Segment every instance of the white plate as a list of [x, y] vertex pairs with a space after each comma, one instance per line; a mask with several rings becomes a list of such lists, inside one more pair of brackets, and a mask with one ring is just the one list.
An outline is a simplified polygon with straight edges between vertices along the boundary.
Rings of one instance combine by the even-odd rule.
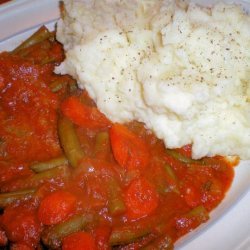
[[[223, 202], [211, 213], [211, 219], [196, 230], [179, 240], [176, 244], [176, 250], [250, 250], [250, 161], [246, 162], [242, 162], [235, 170], [236, 174], [231, 188]], [[15, 47], [38, 27], [42, 24], [46, 24], [49, 28], [54, 29], [55, 20], [59, 17], [58, 4], [59, 0], [15, 0], [0, 6], [0, 51], [9, 50]], [[250, 0], [240, 1], [250, 11]], [[202, 2], [207, 4], [216, 1], [208, 1], [196, 0], [196, 2]]]

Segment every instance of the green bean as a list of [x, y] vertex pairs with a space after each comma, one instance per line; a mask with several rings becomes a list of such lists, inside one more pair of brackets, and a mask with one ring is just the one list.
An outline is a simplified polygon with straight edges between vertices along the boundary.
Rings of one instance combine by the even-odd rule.
[[101, 158], [107, 158], [107, 154], [108, 156], [110, 151], [110, 146], [109, 133], [107, 132], [101, 132], [97, 134], [95, 140], [95, 156], [102, 155], [104, 156]]
[[49, 64], [50, 63], [54, 63], [58, 61], [58, 59], [56, 57], [48, 56], [46, 57], [45, 57], [39, 62], [41, 66], [42, 65]]
[[174, 192], [179, 193], [178, 184], [178, 179], [173, 170], [168, 164], [165, 164], [164, 167], [163, 167], [167, 176], [167, 177], [170, 187]]
[[59, 120], [58, 125], [58, 129], [59, 137], [62, 147], [67, 158], [71, 166], [75, 168], [79, 165], [78, 164], [85, 154], [81, 148], [80, 143], [75, 130], [73, 123], [65, 117], [61, 117]]
[[156, 171], [156, 173], [153, 178], [154, 178], [153, 181], [154, 182], [158, 193], [164, 195], [167, 193], [172, 192], [179, 193], [178, 183], [179, 181], [173, 170], [168, 164], [164, 163], [161, 164], [163, 171], [164, 172], [157, 173]]
[[121, 189], [118, 182], [115, 179], [115, 178], [110, 177], [107, 184], [108, 188], [108, 193], [109, 199], [108, 206], [109, 212], [113, 215], [118, 215], [124, 213], [126, 209], [124, 202], [121, 195]]
[[202, 160], [196, 160], [189, 158], [178, 152], [174, 150], [167, 149], [166, 151], [167, 153], [168, 154], [177, 160], [183, 163], [190, 164], [199, 164], [203, 165], [206, 163]]
[[17, 179], [15, 180], [14, 185], [13, 185], [12, 181], [11, 183], [7, 183], [1, 187], [1, 192], [6, 192], [18, 190], [28, 188], [34, 188], [39, 186], [46, 181], [60, 177], [60, 178], [64, 178], [68, 177], [69, 173], [68, 168], [67, 166], [60, 166], [46, 171], [35, 174], [32, 175], [25, 178]]
[[167, 164], [165, 164], [164, 167], [165, 172], [170, 179], [173, 180], [174, 183], [177, 184], [177, 177], [174, 172], [172, 168]]
[[68, 168], [65, 166], [59, 166], [36, 174], [27, 178], [26, 181], [30, 186], [35, 187], [40, 185], [43, 181], [47, 180], [61, 176], [62, 177], [66, 177], [68, 174]]
[[53, 81], [49, 84], [49, 87], [53, 93], [55, 93], [59, 91], [66, 86], [67, 86], [70, 93], [74, 92], [75, 90], [76, 92], [77, 86], [77, 85], [75, 81], [70, 80], [70, 82], [67, 78], [65, 81], [65, 78], [59, 78]]
[[71, 94], [72, 93], [75, 92], [78, 88], [78, 87], [76, 82], [72, 83], [71, 83], [67, 86], [69, 86], [69, 90]]
[[125, 226], [113, 229], [110, 236], [109, 243], [112, 246], [123, 245], [131, 243], [142, 237], [147, 235], [151, 233], [152, 229], [151, 230], [151, 225], [144, 225], [143, 227], [135, 226], [137, 225], [131, 226], [133, 225], [129, 226]]
[[165, 250], [173, 250], [174, 248], [172, 240], [168, 235], [166, 235], [161, 237], [160, 237], [149, 244], [147, 247], [143, 248], [143, 250], [158, 250], [156, 249]]
[[105, 145], [108, 140], [109, 142], [109, 136], [108, 132], [101, 132], [97, 134], [96, 137], [96, 148], [97, 152], [99, 149], [100, 151], [102, 146], [104, 143]]
[[66, 84], [65, 82], [60, 79], [58, 80], [56, 80], [52, 82], [49, 86], [49, 87], [53, 93], [55, 93], [61, 90]]
[[43, 26], [40, 28], [33, 34], [16, 48], [11, 52], [15, 54], [22, 50], [27, 48], [31, 46], [41, 42], [49, 38], [51, 35], [50, 31], [44, 26]]
[[63, 222], [48, 228], [48, 229], [43, 232], [42, 236], [42, 240], [44, 244], [52, 248], [59, 248], [61, 244], [62, 239], [68, 235], [79, 231], [84, 230], [87, 225], [94, 222], [95, 218], [92, 214], [79, 214], [81, 215], [76, 215], [72, 217], [66, 221]]
[[62, 156], [60, 157], [51, 159], [47, 161], [41, 162], [36, 163], [30, 166], [30, 169], [37, 173], [43, 172], [47, 170], [52, 169], [59, 166], [68, 164], [68, 160], [64, 157], [66, 156]]
[[167, 179], [163, 177], [165, 176], [162, 176], [158, 175], [156, 181], [155, 185], [156, 187], [157, 192], [162, 195], [166, 195], [165, 194], [170, 192], [171, 191], [172, 191], [169, 185], [166, 180]]
[[3, 208], [15, 201], [25, 198], [31, 197], [34, 194], [36, 190], [34, 189], [25, 189], [27, 190], [23, 190], [12, 192], [4, 193], [0, 194], [0, 207]]
[[185, 216], [190, 218], [194, 218], [199, 222], [204, 222], [208, 220], [209, 219], [209, 215], [205, 207], [201, 205], [199, 206], [194, 208], [185, 215]]

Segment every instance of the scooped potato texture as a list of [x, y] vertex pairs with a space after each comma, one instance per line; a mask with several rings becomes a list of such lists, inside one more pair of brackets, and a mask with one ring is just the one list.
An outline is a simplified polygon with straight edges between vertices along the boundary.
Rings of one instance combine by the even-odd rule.
[[204, 156], [225, 155], [238, 155], [243, 159], [250, 159], [250, 17], [238, 6], [219, 3], [210, 8], [201, 7], [191, 2], [187, 3], [168, 0], [130, 0], [126, 1], [114, 0], [64, 0], [64, 9], [63, 18], [58, 22], [57, 37], [59, 41], [63, 43], [66, 53], [66, 60], [56, 69], [56, 73], [69, 74], [76, 78], [80, 88], [86, 89], [97, 104], [98, 108], [112, 121], [124, 123], [133, 120], [137, 120], [145, 123], [146, 127], [152, 129], [159, 139], [163, 139], [166, 147], [177, 148], [187, 144], [193, 144], [192, 153], [194, 158], [200, 158]]

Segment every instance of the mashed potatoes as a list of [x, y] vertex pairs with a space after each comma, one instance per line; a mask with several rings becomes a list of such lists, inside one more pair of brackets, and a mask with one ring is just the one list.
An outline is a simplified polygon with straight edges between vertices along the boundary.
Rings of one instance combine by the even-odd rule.
[[145, 123], [148, 128], [152, 129], [159, 138], [164, 140], [166, 147], [175, 148], [188, 144], [193, 144], [193, 158], [199, 158], [204, 156], [223, 155], [238, 155], [243, 159], [250, 159], [250, 18], [238, 7], [220, 3], [209, 9], [200, 7], [192, 3], [186, 5], [183, 1], [159, 0], [65, 0], [65, 11], [63, 19], [58, 22], [57, 39], [63, 43], [66, 53], [66, 60], [56, 69], [57, 73], [70, 74], [77, 79], [80, 88], [86, 89], [97, 104], [99, 109], [112, 121], [124, 123], [133, 120], [138, 120]]

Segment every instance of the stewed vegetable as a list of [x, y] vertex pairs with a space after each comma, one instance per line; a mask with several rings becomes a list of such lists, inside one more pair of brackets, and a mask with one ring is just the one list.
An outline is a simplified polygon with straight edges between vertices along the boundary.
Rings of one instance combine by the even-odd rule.
[[223, 157], [218, 157], [195, 160], [190, 158], [191, 145], [175, 150], [165, 148], [163, 142], [158, 139], [140, 123], [135, 121], [128, 124], [112, 123], [98, 110], [86, 91], [77, 89], [75, 81], [68, 76], [60, 76], [53, 73], [54, 66], [59, 64], [63, 57], [63, 51], [61, 45], [55, 41], [53, 33], [43, 27], [13, 51], [0, 53], [0, 205], [2, 212], [0, 219], [0, 246], [4, 247], [10, 244], [13, 249], [41, 249], [42, 245], [50, 249], [135, 249], [173, 249], [174, 242], [183, 235], [191, 231], [209, 218], [209, 212], [221, 202], [233, 179], [233, 167]]

